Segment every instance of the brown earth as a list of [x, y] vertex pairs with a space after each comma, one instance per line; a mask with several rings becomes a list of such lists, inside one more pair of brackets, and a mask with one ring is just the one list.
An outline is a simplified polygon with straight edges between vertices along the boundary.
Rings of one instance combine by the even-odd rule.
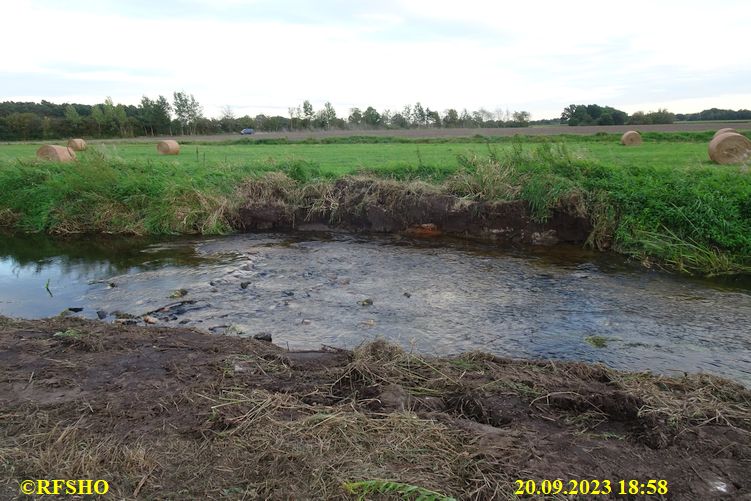
[[[615, 493], [619, 480], [667, 479], [669, 493], [648, 498], [680, 500], [751, 499], [751, 392], [735, 383], [702, 374], [675, 378], [618, 372], [598, 365], [504, 359], [477, 352], [446, 358], [418, 357], [382, 342], [369, 343], [352, 352], [329, 349], [318, 352], [289, 353], [269, 343], [249, 339], [205, 334], [190, 330], [114, 325], [72, 318], [25, 321], [0, 318], [0, 499], [20, 498], [18, 482], [24, 479], [107, 479], [112, 487], [107, 499], [356, 499], [344, 490], [342, 482], [387, 478], [465, 499], [514, 499], [515, 479], [611, 480]], [[643, 499], [647, 496], [600, 495], [588, 499]]]
[[[142, 141], [151, 142], [163, 139], [174, 139], [207, 142], [220, 142], [242, 138], [265, 139], [287, 138], [292, 141], [310, 138], [365, 136], [424, 138], [449, 137], [470, 137], [475, 135], [508, 137], [518, 135], [536, 136], [570, 134], [575, 135], [591, 135], [601, 132], [612, 134], [617, 134], [636, 129], [643, 132], [673, 132], [714, 131], [724, 128], [734, 128], [738, 130], [751, 130], [751, 122], [702, 122], [700, 123], [677, 123], [673, 124], [608, 126], [581, 126], [571, 127], [566, 125], [548, 126], [535, 126], [523, 128], [432, 128], [397, 130], [327, 130], [280, 132], [258, 132], [251, 136], [242, 136], [238, 133], [228, 133], [209, 135], [183, 136], [164, 136], [98, 140], [87, 141], [93, 144], [116, 142], [137, 142]], [[39, 143], [39, 141], [28, 141], [32, 143]]]
[[321, 185], [304, 193], [291, 196], [284, 188], [284, 181], [272, 176], [248, 184], [242, 198], [247, 201], [238, 209], [239, 220], [234, 225], [242, 231], [305, 229], [319, 230], [336, 228], [354, 232], [396, 233], [403, 232], [419, 236], [447, 235], [496, 241], [500, 243], [548, 244], [585, 242], [592, 231], [592, 224], [580, 200], [572, 199], [551, 210], [550, 216], [544, 223], [533, 219], [528, 203], [524, 201], [494, 202], [473, 201], [442, 193], [423, 183], [408, 184], [363, 177], [349, 177], [341, 179], [330, 185]]

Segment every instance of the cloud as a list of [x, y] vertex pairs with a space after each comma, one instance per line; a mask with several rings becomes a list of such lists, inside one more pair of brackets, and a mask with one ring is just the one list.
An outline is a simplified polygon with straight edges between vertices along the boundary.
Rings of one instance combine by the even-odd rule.
[[622, 10], [608, 2], [529, 2], [516, 4], [483, 1], [389, 0], [373, 3], [326, 0], [317, 2], [256, 0], [186, 0], [158, 2], [133, 1], [65, 2], [21, 0], [6, 5], [4, 30], [0, 32], [0, 43], [5, 48], [0, 99], [28, 98], [100, 102], [109, 94], [115, 101], [136, 104], [142, 94], [171, 96], [173, 89], [193, 93], [209, 114], [217, 114], [222, 105], [232, 104], [238, 113], [281, 113], [309, 98], [318, 108], [329, 99], [342, 115], [351, 106], [399, 109], [404, 104], [418, 101], [439, 111], [449, 107], [529, 109], [536, 117], [557, 116], [567, 104], [596, 102], [632, 111], [646, 105], [687, 112], [726, 103], [729, 95], [740, 100], [726, 106], [751, 108], [744, 86], [751, 75], [751, 59], [742, 55], [750, 5], [746, 2], [650, 2], [635, 0]]

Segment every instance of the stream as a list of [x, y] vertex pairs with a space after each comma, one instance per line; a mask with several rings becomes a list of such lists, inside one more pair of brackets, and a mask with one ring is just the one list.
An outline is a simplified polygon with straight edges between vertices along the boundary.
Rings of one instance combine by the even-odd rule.
[[644, 370], [673, 375], [697, 372], [717, 374], [751, 387], [751, 283], [747, 279], [701, 280], [647, 270], [618, 256], [566, 246], [504, 249], [488, 244], [447, 239], [420, 240], [396, 236], [368, 236], [334, 233], [261, 233], [212, 238], [172, 238], [164, 239], [100, 238], [56, 239], [40, 235], [0, 235], [0, 315], [38, 319], [62, 313], [108, 321], [140, 322], [145, 314], [159, 326], [186, 326], [217, 334], [270, 335], [276, 345], [291, 349], [318, 349], [323, 345], [347, 348], [380, 337], [421, 353], [442, 355], [477, 350], [514, 358], [535, 358], [600, 362], [622, 370]]

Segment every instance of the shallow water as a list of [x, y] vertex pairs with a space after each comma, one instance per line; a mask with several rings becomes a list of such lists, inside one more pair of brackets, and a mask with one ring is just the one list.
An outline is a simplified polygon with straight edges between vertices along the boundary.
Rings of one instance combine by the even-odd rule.
[[[125, 239], [52, 240], [46, 237], [0, 237], [0, 311], [1, 315], [34, 318], [56, 315], [70, 306], [84, 309], [75, 315], [97, 319], [97, 310], [109, 313], [105, 321], [113, 321], [112, 312], [119, 311], [139, 316], [150, 313], [164, 325], [186, 325], [212, 332], [270, 333], [275, 343], [293, 349], [316, 349], [323, 345], [351, 348], [368, 339], [382, 337], [419, 352], [444, 355], [477, 349], [515, 358], [546, 358], [602, 362], [615, 368], [665, 373], [704, 372], [726, 376], [751, 387], [751, 283], [709, 282], [647, 271], [613, 256], [567, 247], [500, 250], [491, 245], [448, 240], [415, 240], [396, 237], [361, 237], [348, 234], [248, 234], [211, 239], [131, 240]], [[188, 290], [183, 298], [169, 297], [177, 289]]]

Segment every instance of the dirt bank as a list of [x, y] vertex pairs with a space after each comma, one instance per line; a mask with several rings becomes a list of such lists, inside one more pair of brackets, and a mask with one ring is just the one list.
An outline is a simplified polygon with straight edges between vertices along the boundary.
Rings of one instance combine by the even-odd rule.
[[751, 495], [751, 392], [730, 382], [707, 376], [671, 378], [622, 373], [586, 364], [513, 361], [475, 352], [454, 358], [420, 358], [378, 341], [354, 351], [290, 353], [262, 341], [204, 334], [189, 330], [119, 326], [71, 318], [19, 322], [0, 317], [0, 454], [3, 466], [0, 499], [19, 497], [18, 482], [26, 478], [108, 479], [113, 499], [355, 499], [342, 488], [343, 482], [389, 479], [438, 491], [462, 499], [512, 499], [517, 479], [611, 480], [615, 490], [619, 480], [667, 479], [669, 499], [749, 499]]
[[580, 200], [571, 200], [551, 210], [550, 216], [544, 223], [534, 220], [529, 204], [523, 201], [497, 202], [472, 201], [441, 193], [423, 183], [404, 183], [349, 176], [329, 185], [314, 186], [294, 200], [272, 179], [265, 188], [260, 181], [253, 184], [245, 196], [246, 201], [239, 209], [237, 226], [244, 231], [265, 230], [313, 229], [317, 230], [337, 228], [352, 231], [386, 233], [404, 232], [422, 236], [448, 235], [497, 241], [501, 243], [551, 244], [562, 242], [579, 243], [585, 242], [593, 229], [589, 218], [579, 206]]

